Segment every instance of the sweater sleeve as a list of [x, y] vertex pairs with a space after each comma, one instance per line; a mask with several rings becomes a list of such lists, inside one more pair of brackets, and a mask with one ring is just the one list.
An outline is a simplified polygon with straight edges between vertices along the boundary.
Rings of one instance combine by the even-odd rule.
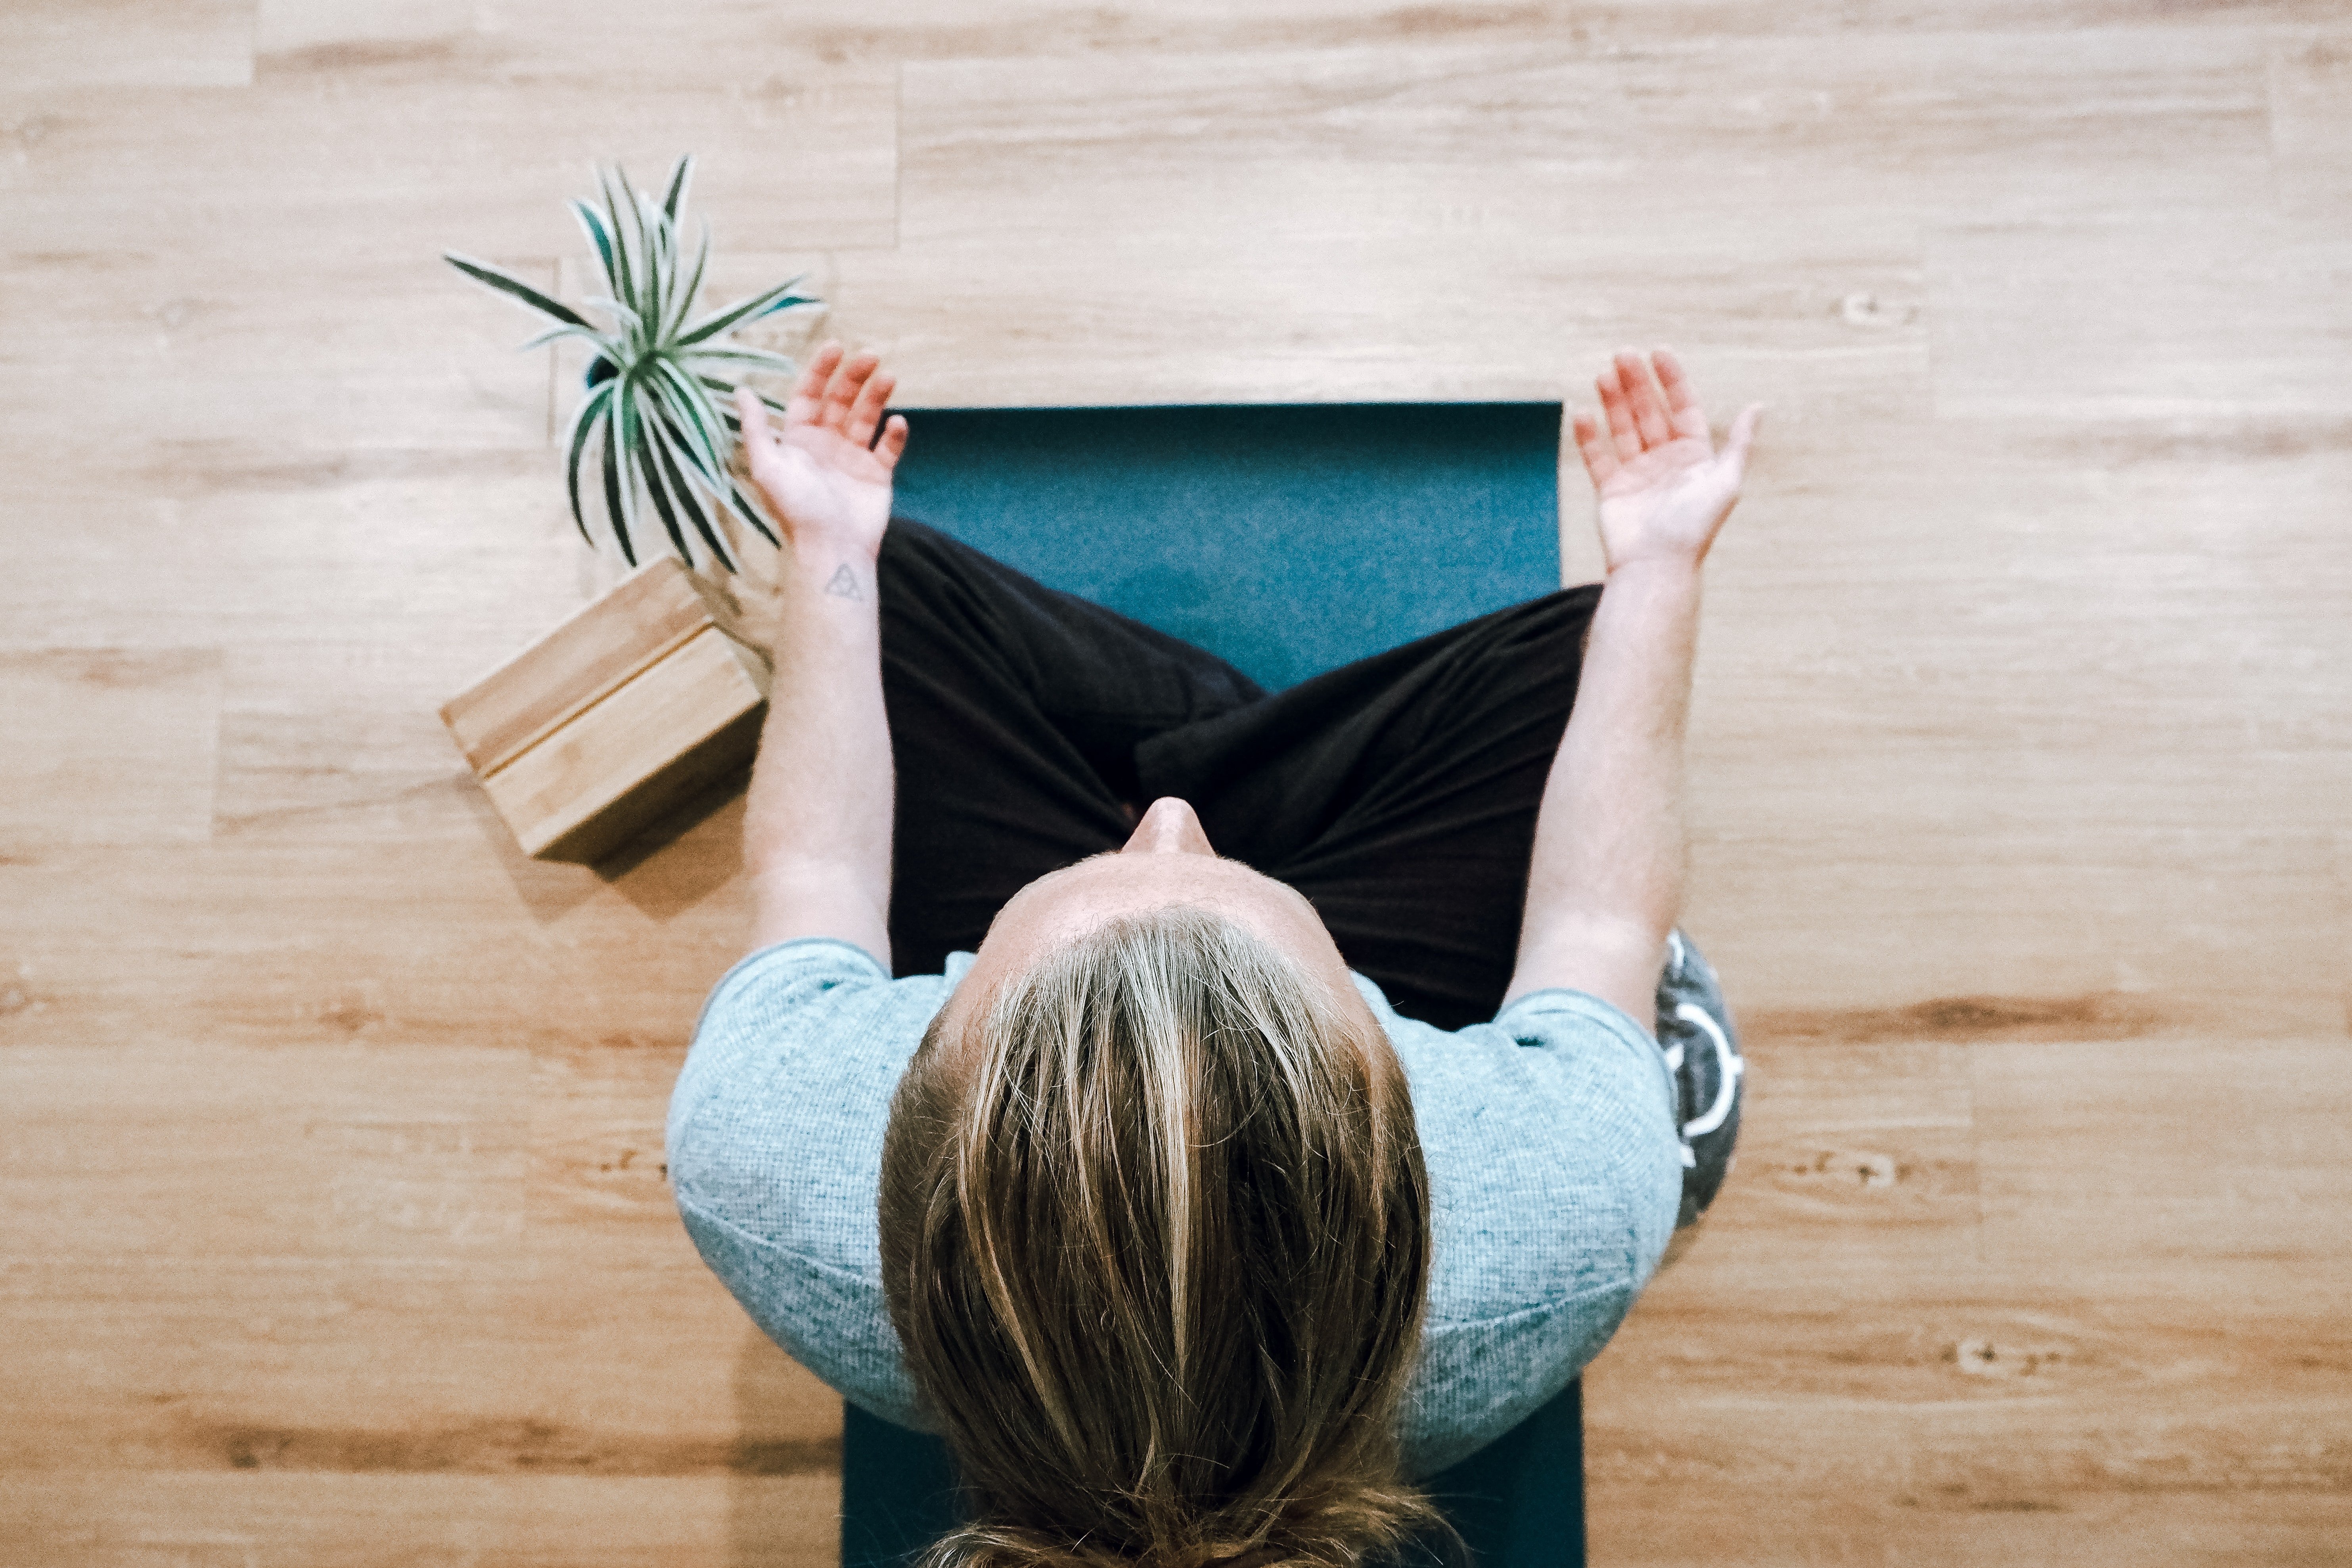
[[1681, 1190], [1681, 1156], [1672, 1078], [1657, 1045], [1618, 1008], [1583, 993], [1549, 989], [1517, 999], [1491, 1023], [1450, 1032], [1398, 1017], [1378, 1000], [1412, 1084], [1417, 1126], [1432, 1185], [1433, 1261], [1422, 1354], [1402, 1417], [1407, 1473], [1423, 1478], [1459, 1461], [1515, 1426], [1559, 1393], [1609, 1341], [1656, 1266], [1675, 1226]]
[[893, 980], [861, 949], [828, 939], [804, 939], [768, 948], [747, 958], [723, 978], [706, 1005], [670, 1103], [667, 1137], [671, 1184], [683, 1223], [705, 1261], [762, 1330], [801, 1364], [859, 1405], [906, 1426], [935, 1430], [908, 1374], [882, 1289], [876, 1198], [890, 1097], [948, 989], [940, 974]]

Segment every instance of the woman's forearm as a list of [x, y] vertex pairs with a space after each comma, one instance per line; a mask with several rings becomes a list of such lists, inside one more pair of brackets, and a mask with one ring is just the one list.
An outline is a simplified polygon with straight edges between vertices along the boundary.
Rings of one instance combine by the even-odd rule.
[[1684, 741], [1700, 606], [1700, 568], [1696, 561], [1629, 562], [1610, 575], [1594, 616], [1574, 705], [1540, 803], [1521, 941], [1509, 997], [1549, 986], [1566, 986], [1599, 994], [1649, 1027], [1666, 940], [1681, 913], [1685, 855], [1683, 816]]
[[755, 891], [755, 944], [762, 945], [803, 936], [827, 935], [853, 942], [889, 966], [887, 915], [895, 777], [880, 677], [878, 612], [874, 553], [814, 538], [787, 542], [781, 553], [767, 641], [775, 666], [771, 695], [747, 802], [744, 853]]

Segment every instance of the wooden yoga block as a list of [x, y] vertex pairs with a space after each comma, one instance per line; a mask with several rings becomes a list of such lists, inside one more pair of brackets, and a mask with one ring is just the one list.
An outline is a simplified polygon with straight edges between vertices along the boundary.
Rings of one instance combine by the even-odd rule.
[[647, 563], [446, 705], [441, 714], [497, 810], [526, 854], [547, 859], [593, 861], [613, 850], [672, 802], [721, 770], [737, 765], [755, 749], [769, 676], [763, 658], [721, 630], [699, 584], [677, 562], [666, 558]]

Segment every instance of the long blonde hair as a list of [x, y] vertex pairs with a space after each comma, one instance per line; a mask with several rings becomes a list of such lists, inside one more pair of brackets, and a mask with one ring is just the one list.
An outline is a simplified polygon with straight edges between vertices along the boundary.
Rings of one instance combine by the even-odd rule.
[[1396, 1415], [1419, 1344], [1431, 1248], [1427, 1181], [1402, 1069], [1374, 1023], [1343, 1010], [1293, 962], [1230, 921], [1184, 906], [1112, 921], [1007, 982], [959, 1042], [933, 1023], [894, 1098], [883, 1156], [879, 1217], [886, 1296], [914, 1379], [942, 1420], [974, 1517], [929, 1549], [922, 1568], [1189, 1568], [1291, 1562], [1340, 1568], [1396, 1555], [1424, 1531], [1451, 1535], [1433, 1505], [1400, 1479]]

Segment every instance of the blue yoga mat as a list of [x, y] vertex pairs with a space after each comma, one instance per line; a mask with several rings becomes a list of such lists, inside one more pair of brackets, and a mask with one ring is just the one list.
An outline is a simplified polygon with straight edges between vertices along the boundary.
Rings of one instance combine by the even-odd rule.
[[1554, 403], [907, 410], [911, 439], [897, 475], [897, 509], [979, 548], [1054, 587], [1077, 594], [1219, 654], [1271, 690], [1559, 587], [1557, 478], [1561, 408]]
[[[1558, 403], [907, 410], [911, 439], [897, 477], [896, 507], [1057, 588], [1080, 595], [1218, 653], [1271, 690], [1559, 587], [1557, 468], [1561, 408]], [[1469, 1545], [1475, 1568], [1581, 1568], [1584, 1559], [1580, 1386], [1574, 1384], [1515, 1430], [1424, 1484]], [[903, 1568], [960, 1518], [952, 1466], [943, 1443], [847, 1407], [843, 1447], [842, 1568]], [[1396, 1568], [1440, 1568], [1434, 1554]]]

